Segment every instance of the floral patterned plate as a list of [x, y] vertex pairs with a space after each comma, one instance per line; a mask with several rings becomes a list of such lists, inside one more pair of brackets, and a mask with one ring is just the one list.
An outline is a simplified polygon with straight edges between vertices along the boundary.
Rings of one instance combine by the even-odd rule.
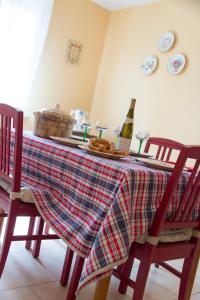
[[173, 46], [175, 37], [174, 38], [174, 33], [172, 32], [165, 32], [160, 38], [158, 44], [158, 49], [162, 52], [166, 52]]
[[154, 55], [150, 55], [145, 58], [144, 64], [141, 65], [141, 69], [144, 75], [149, 75], [153, 73], [156, 69], [158, 60], [156, 56]]
[[167, 69], [169, 73], [169, 74], [174, 75], [176, 75], [183, 71], [183, 70], [185, 66], [185, 56], [182, 54], [176, 54], [174, 55], [168, 60]]
[[177, 75], [178, 74], [184, 69], [186, 61], [185, 56], [182, 54], [176, 54], [169, 58], [167, 66], [167, 71], [168, 69], [169, 74], [173, 75]]

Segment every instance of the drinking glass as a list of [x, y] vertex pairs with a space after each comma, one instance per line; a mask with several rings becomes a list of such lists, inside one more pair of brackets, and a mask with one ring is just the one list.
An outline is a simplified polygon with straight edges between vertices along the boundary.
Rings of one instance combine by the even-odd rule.
[[84, 129], [84, 133], [83, 140], [85, 142], [87, 142], [87, 134], [88, 130], [92, 127], [91, 123], [86, 119], [84, 119], [81, 124]]
[[73, 130], [76, 131], [83, 131], [83, 129], [81, 125], [83, 121], [83, 120], [88, 118], [88, 114], [89, 114], [88, 112], [77, 109], [73, 110], [71, 110], [70, 113], [71, 117], [72, 115], [74, 119], [75, 117], [76, 123], [74, 126]]
[[150, 135], [149, 131], [145, 130], [141, 130], [136, 133], [136, 138], [137, 138], [139, 142], [138, 155], [139, 156], [141, 151], [142, 145], [145, 139], [147, 139]]
[[115, 126], [114, 127], [113, 132], [115, 136], [115, 146], [117, 147], [119, 135], [120, 135], [121, 127], [122, 126], [117, 125]]
[[108, 129], [107, 124], [103, 123], [99, 121], [97, 121], [96, 124], [96, 129], [99, 133], [99, 138], [101, 138], [104, 132]]

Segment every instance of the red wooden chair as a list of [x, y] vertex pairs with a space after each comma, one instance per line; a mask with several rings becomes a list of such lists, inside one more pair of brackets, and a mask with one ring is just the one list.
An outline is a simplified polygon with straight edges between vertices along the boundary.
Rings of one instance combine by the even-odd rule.
[[[76, 298], [76, 293], [79, 283], [80, 278], [81, 276], [84, 263], [85, 259], [84, 258], [77, 255], [76, 258], [72, 276], [68, 289], [66, 300], [75, 300]], [[68, 248], [66, 254], [64, 263], [61, 276], [60, 283], [62, 286], [66, 286], [68, 284], [69, 276], [71, 268], [72, 261], [74, 253], [71, 249]]]
[[[179, 296], [178, 297], [179, 300], [188, 300], [190, 297], [192, 286], [199, 257], [200, 245], [200, 157], [200, 146], [184, 146], [181, 151], [174, 169], [169, 180], [159, 208], [155, 215], [153, 222], [147, 236], [142, 244], [138, 242], [133, 242], [129, 254], [127, 262], [123, 264], [113, 271], [113, 274], [120, 279], [119, 293], [125, 294], [128, 285], [134, 289], [133, 300], [142, 300], [151, 264], [154, 263], [161, 265], [180, 278]], [[193, 159], [195, 162], [192, 173], [188, 173], [189, 180], [186, 186], [179, 204], [172, 217], [167, 217], [168, 209], [176, 189], [187, 159]], [[130, 274], [135, 257], [140, 260], [136, 281], [130, 280]], [[183, 267], [181, 272], [166, 263], [165, 261], [177, 259], [184, 259]], [[162, 241], [163, 234], [168, 230], [168, 238], [174, 237], [173, 242]], [[196, 208], [196, 219], [193, 218]], [[182, 231], [178, 235], [178, 230]], [[186, 239], [186, 234], [189, 235]]]
[[156, 153], [155, 158], [159, 160], [166, 161], [170, 161], [170, 160], [173, 150], [177, 150], [177, 154], [179, 153], [183, 146], [184, 145], [180, 143], [173, 140], [162, 138], [155, 137], [151, 137], [147, 140], [144, 151], [146, 153], [148, 153], [152, 145], [156, 146]]
[[[42, 235], [44, 222], [39, 213], [36, 207], [31, 199], [26, 199], [27, 202], [23, 202], [20, 196], [21, 194], [21, 172], [22, 150], [23, 126], [23, 112], [8, 105], [0, 103], [0, 205], [1, 209], [0, 218], [8, 217], [0, 257], [0, 276], [1, 276], [5, 265], [9, 250], [12, 241], [20, 241], [24, 240], [28, 241], [35, 240], [39, 241], [33, 252], [36, 257], [39, 253], [40, 240], [44, 239], [51, 239], [58, 238], [57, 235]], [[17, 216], [29, 216], [31, 219], [31, 225], [33, 225], [35, 218], [39, 216], [38, 228], [36, 234], [33, 234], [33, 227], [29, 226], [28, 235], [14, 235], [14, 230]], [[31, 202], [33, 203], [26, 203]]]

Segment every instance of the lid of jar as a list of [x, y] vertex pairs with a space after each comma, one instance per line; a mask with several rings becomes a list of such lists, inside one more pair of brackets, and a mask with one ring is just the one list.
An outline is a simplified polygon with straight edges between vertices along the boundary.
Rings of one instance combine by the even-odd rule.
[[38, 111], [33, 112], [34, 116], [42, 116], [44, 119], [60, 121], [66, 121], [74, 123], [77, 121], [68, 113], [67, 112], [60, 109], [60, 105], [58, 104], [57, 104], [52, 108], [45, 108]]

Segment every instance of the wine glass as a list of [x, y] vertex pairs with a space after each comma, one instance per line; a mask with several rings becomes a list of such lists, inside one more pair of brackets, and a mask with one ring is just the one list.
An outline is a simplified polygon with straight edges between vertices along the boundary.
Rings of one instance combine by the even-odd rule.
[[122, 126], [117, 125], [115, 126], [114, 127], [113, 132], [115, 136], [115, 146], [117, 147], [119, 135], [120, 135], [121, 127]]
[[88, 118], [88, 114], [89, 114], [88, 112], [77, 109], [73, 110], [72, 111], [71, 109], [70, 114], [76, 121], [76, 125], [75, 123], [73, 130], [76, 131], [83, 131], [83, 129], [81, 125], [84, 119]]
[[145, 130], [141, 130], [137, 132], [136, 135], [136, 140], [137, 138], [139, 142], [138, 155], [139, 156], [140, 154], [142, 145], [145, 139], [147, 139], [150, 135], [149, 131]]
[[84, 129], [84, 133], [83, 140], [85, 142], [87, 142], [87, 134], [88, 130], [92, 127], [91, 123], [86, 119], [83, 119], [82, 123], [81, 121], [81, 125]]
[[99, 121], [97, 121], [96, 124], [96, 129], [99, 133], [99, 138], [101, 138], [104, 132], [108, 129], [107, 124]]

